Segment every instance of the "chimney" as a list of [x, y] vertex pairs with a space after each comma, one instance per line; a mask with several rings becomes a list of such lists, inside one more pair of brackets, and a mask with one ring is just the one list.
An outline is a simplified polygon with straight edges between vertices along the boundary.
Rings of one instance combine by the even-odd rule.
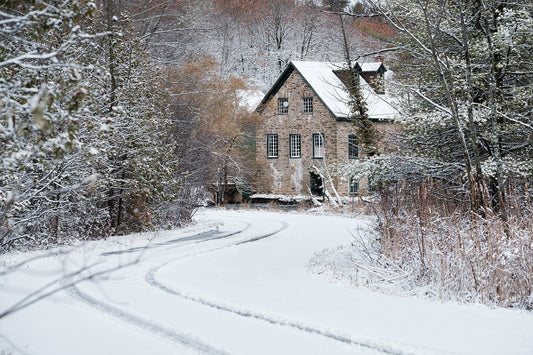
[[378, 54], [374, 56], [374, 61], [377, 62], [384, 63], [384, 55], [380, 54]]

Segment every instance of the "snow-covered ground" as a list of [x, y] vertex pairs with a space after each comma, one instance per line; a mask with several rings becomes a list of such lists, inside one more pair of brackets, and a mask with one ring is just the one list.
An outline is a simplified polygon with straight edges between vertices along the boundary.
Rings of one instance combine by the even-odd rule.
[[[309, 271], [309, 259], [325, 248], [332, 249], [352, 241], [351, 230], [364, 228], [368, 222], [363, 218], [206, 209], [198, 212], [196, 226], [181, 230], [114, 238], [103, 241], [85, 243], [65, 253], [31, 253], [1, 256], [0, 263], [7, 272], [0, 274], [0, 312], [48, 283], [50, 288], [61, 287], [65, 289], [0, 319], [0, 354], [186, 354], [190, 353], [275, 354], [533, 354], [533, 313], [525, 311], [489, 308], [484, 306], [434, 302], [417, 298], [380, 294], [364, 288], [347, 287]], [[95, 276], [79, 283], [75, 281], [91, 275]], [[92, 266], [78, 275], [74, 271]]]

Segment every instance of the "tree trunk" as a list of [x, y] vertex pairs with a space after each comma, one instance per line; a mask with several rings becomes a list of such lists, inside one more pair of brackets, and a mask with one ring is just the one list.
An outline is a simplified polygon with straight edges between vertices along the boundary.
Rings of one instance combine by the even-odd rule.
[[[481, 163], [479, 149], [479, 138], [477, 124], [474, 120], [473, 103], [473, 97], [472, 68], [470, 49], [470, 43], [468, 36], [465, 20], [465, 16], [461, 1], [458, 2], [460, 16], [463, 47], [464, 56], [466, 64], [465, 71], [465, 75], [467, 88], [466, 92], [467, 96], [467, 113], [471, 134], [474, 163], [474, 175], [470, 178], [474, 180], [470, 183], [474, 185], [472, 189], [471, 206], [474, 211], [479, 212], [483, 215], [485, 215], [485, 209], [488, 205], [486, 200], [483, 185], [484, 187], [484, 179], [481, 167]], [[482, 209], [479, 207], [485, 207]]]
[[490, 68], [489, 79], [490, 79], [489, 88], [489, 98], [488, 105], [491, 110], [490, 118], [491, 138], [491, 152], [496, 164], [497, 199], [500, 209], [499, 213], [501, 218], [504, 223], [504, 231], [508, 237], [509, 235], [508, 217], [507, 212], [505, 190], [505, 182], [503, 170], [503, 165], [500, 142], [499, 135], [499, 131], [498, 116], [496, 108], [496, 92], [498, 88], [498, 83], [496, 75], [500, 61], [494, 51], [492, 36], [492, 33], [486, 11], [488, 11], [483, 4], [485, 14], [483, 18], [482, 28], [486, 39], [489, 52], [489, 57], [492, 61]]

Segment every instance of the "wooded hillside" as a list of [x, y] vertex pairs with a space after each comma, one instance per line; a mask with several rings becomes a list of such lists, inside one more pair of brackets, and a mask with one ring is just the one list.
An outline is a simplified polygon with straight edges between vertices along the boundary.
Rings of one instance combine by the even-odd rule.
[[[87, 239], [186, 223], [198, 205], [208, 197], [206, 190], [210, 185], [231, 182], [246, 184], [247, 169], [252, 169], [253, 121], [240, 99], [255, 85], [266, 89], [290, 59], [335, 59], [343, 56], [335, 16], [322, 4], [289, 0], [257, 1], [217, 0], [192, 1], [84, 0], [52, 1], [4, 1], [0, 7], [0, 152], [2, 159], [0, 178], [0, 250], [5, 251], [16, 247], [33, 248], [80, 239]], [[360, 30], [360, 24], [353, 22], [350, 26], [352, 43], [361, 53], [382, 44]]]

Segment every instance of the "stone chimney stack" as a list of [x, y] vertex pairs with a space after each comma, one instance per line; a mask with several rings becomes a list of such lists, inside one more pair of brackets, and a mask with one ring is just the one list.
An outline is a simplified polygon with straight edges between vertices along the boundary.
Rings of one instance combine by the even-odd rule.
[[385, 58], [384, 55], [380, 54], [378, 54], [374, 56], [374, 60], [375, 62], [379, 62], [384, 63]]

